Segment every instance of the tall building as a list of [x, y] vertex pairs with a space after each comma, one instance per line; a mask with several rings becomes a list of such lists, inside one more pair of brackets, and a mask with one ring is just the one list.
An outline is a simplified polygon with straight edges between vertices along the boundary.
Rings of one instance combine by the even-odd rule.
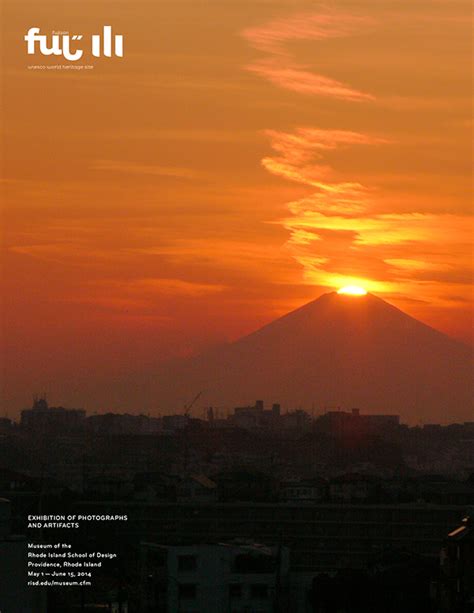
[[355, 408], [351, 412], [341, 411], [329, 411], [319, 417], [316, 422], [317, 429], [333, 435], [345, 435], [357, 433], [366, 435], [386, 433], [394, 432], [400, 425], [400, 415], [374, 414], [361, 414], [359, 409]]
[[229, 418], [232, 423], [241, 428], [249, 430], [255, 430], [263, 428], [270, 428], [275, 427], [280, 424], [281, 407], [278, 403], [273, 404], [271, 410], [264, 410], [264, 402], [257, 399], [254, 406], [236, 407], [233, 414]]
[[220, 613], [227, 611], [234, 613], [254, 612], [265, 613], [288, 610], [289, 566], [289, 550], [285, 547], [268, 547], [253, 543], [226, 543], [183, 546], [166, 546], [149, 543], [141, 543], [141, 610], [145, 613], [149, 612], [172, 613], [179, 611], [209, 613]]
[[40, 432], [68, 432], [76, 430], [83, 427], [85, 421], [86, 413], [84, 409], [67, 409], [63, 407], [49, 407], [46, 398], [35, 398], [31, 409], [26, 409], [21, 412], [21, 426], [26, 429], [33, 430]]

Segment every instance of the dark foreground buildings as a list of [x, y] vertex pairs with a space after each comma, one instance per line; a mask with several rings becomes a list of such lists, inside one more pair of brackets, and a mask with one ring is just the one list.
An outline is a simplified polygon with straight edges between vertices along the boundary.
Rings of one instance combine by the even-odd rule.
[[[214, 613], [447, 613], [473, 613], [473, 532], [470, 518], [474, 505], [473, 424], [408, 428], [392, 415], [366, 416], [357, 411], [330, 411], [316, 419], [301, 410], [283, 413], [277, 404], [267, 411], [260, 402], [236, 411], [226, 420], [209, 411], [207, 421], [180, 415], [164, 418], [111, 414], [86, 417], [82, 410], [53, 409], [40, 400], [24, 413], [21, 426], [10, 423], [0, 432], [0, 498], [7, 500], [0, 504], [0, 610], [4, 613]], [[91, 587], [48, 589], [47, 594], [23, 588], [25, 541], [67, 541], [78, 551], [112, 551], [118, 554], [95, 575]], [[78, 530], [40, 532], [27, 528], [26, 516], [37, 512], [128, 516], [126, 523], [83, 522]]]
[[474, 610], [474, 517], [466, 516], [462, 521], [460, 525], [448, 534], [440, 556], [441, 568], [440, 576], [437, 586], [437, 600], [440, 606], [440, 610], [444, 612], [470, 611]]

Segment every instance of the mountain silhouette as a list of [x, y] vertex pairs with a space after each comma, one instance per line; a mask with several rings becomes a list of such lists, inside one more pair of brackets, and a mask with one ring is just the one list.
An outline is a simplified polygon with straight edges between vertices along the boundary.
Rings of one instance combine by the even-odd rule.
[[203, 390], [205, 403], [230, 407], [251, 404], [258, 398], [290, 408], [313, 406], [320, 410], [330, 406], [358, 407], [366, 413], [397, 413], [410, 423], [420, 420], [440, 423], [473, 420], [473, 356], [470, 348], [415, 319], [374, 295], [357, 296], [341, 295], [331, 292], [287, 314], [245, 337], [209, 353], [186, 360], [162, 374], [162, 398], [174, 403], [184, 395]]

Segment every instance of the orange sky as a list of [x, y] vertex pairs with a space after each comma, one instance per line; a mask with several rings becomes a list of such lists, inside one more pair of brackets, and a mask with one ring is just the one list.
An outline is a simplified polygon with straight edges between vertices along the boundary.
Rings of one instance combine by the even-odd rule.
[[[208, 345], [238, 337], [330, 289], [355, 281], [421, 320], [467, 342], [472, 342], [472, 289], [470, 2], [342, 0], [323, 4], [300, 0], [95, 0], [5, 0], [4, 35], [3, 235], [3, 411], [13, 415], [35, 393], [46, 389], [52, 401], [94, 409], [137, 408], [134, 392], [145, 375], [152, 380], [154, 364], [171, 356], [188, 355]], [[28, 70], [30, 64], [54, 64], [58, 59], [27, 56], [23, 36], [31, 26], [90, 35], [108, 24], [125, 36], [125, 58], [83, 58], [95, 68], [87, 72]], [[131, 383], [124, 398], [113, 392], [117, 381]]]

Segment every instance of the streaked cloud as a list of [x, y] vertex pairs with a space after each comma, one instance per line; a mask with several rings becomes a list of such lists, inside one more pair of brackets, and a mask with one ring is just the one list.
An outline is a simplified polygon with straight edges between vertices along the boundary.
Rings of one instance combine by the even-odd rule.
[[[403, 173], [390, 166], [381, 168], [373, 153], [376, 148], [388, 159], [401, 158], [410, 146], [429, 153], [428, 161], [446, 143], [446, 134], [437, 143], [433, 142], [433, 134], [413, 143], [403, 142], [405, 129], [402, 121], [395, 140], [386, 134], [303, 126], [287, 130], [265, 130], [273, 153], [263, 157], [261, 163], [268, 173], [309, 188], [309, 193], [287, 203], [289, 214], [277, 221], [290, 233], [285, 248], [303, 268], [305, 283], [334, 288], [343, 284], [362, 284], [370, 290], [399, 297], [404, 293], [413, 297], [423, 290], [425, 299], [435, 299], [446, 305], [461, 291], [469, 293], [468, 283], [472, 270], [469, 246], [473, 231], [472, 218], [447, 210], [439, 204], [429, 207], [430, 185], [424, 185], [425, 168], [421, 174], [416, 164]], [[375, 95], [357, 86], [354, 70], [351, 84], [317, 69], [317, 51], [311, 64], [300, 43], [310, 41], [321, 44], [334, 39], [371, 35], [378, 36], [377, 29], [386, 28], [384, 17], [411, 24], [423, 33], [426, 11], [402, 15], [381, 7], [380, 11], [367, 11], [374, 17], [323, 8], [316, 12], [296, 14], [270, 21], [260, 26], [246, 29], [241, 33], [252, 47], [267, 55], [248, 64], [246, 69], [278, 87], [298, 94], [339, 99], [348, 103], [371, 102], [379, 115], [385, 111], [389, 127], [391, 114], [401, 112], [446, 111], [454, 100], [460, 109], [465, 100], [460, 90], [426, 95], [413, 91], [406, 95], [402, 86], [397, 93]], [[349, 157], [375, 160], [374, 172], [356, 170], [358, 164], [348, 164]], [[411, 191], [415, 182], [419, 187], [418, 194], [405, 194], [408, 185]], [[435, 23], [441, 24], [441, 16], [431, 15]], [[446, 162], [444, 172], [450, 172]], [[346, 40], [345, 49], [351, 49]]]
[[367, 29], [373, 22], [368, 18], [335, 11], [329, 12], [303, 13], [284, 19], [277, 19], [259, 27], [249, 28], [243, 31], [242, 35], [254, 48], [267, 54], [266, 58], [251, 63], [246, 66], [247, 70], [261, 76], [275, 85], [284, 89], [308, 95], [319, 95], [352, 101], [367, 101], [374, 100], [374, 96], [370, 93], [360, 91], [352, 86], [313, 71], [304, 63], [297, 60], [296, 54], [289, 49], [291, 43], [296, 41], [317, 40], [346, 37]]
[[296, 64], [287, 63], [284, 65], [278, 60], [272, 59], [256, 62], [248, 65], [247, 70], [265, 78], [275, 85], [299, 93], [310, 95], [320, 95], [353, 101], [370, 100], [375, 99], [372, 95], [358, 91], [351, 87], [336, 80], [305, 70], [300, 66]]
[[[301, 127], [292, 132], [282, 132], [271, 130], [265, 132], [270, 139], [272, 149], [277, 152], [276, 156], [263, 157], [262, 164], [271, 173], [291, 180], [316, 187], [331, 195], [332, 200], [330, 204], [335, 209], [338, 198], [344, 208], [352, 203], [358, 207], [361, 193], [368, 190], [358, 182], [343, 182], [331, 181], [330, 177], [334, 174], [334, 170], [330, 165], [319, 163], [325, 152], [352, 145], [376, 145], [388, 143], [387, 139], [350, 131], [336, 130], [323, 130], [315, 128]], [[318, 199], [317, 194], [314, 198], [315, 204]]]
[[202, 174], [190, 168], [141, 164], [135, 164], [127, 162], [110, 160], [95, 160], [91, 166], [93, 170], [111, 172], [123, 174], [128, 174], [143, 175], [174, 178], [181, 179], [195, 179], [201, 177]]
[[[263, 158], [262, 163], [270, 173], [316, 188], [315, 192], [304, 198], [289, 202], [288, 209], [291, 214], [279, 221], [291, 233], [286, 247], [304, 270], [304, 278], [310, 283], [332, 287], [351, 282], [365, 285], [369, 289], [383, 293], [392, 292], [401, 285], [413, 296], [419, 283], [435, 285], [442, 277], [446, 283], [467, 285], [472, 264], [465, 256], [474, 230], [472, 219], [466, 216], [447, 213], [380, 211], [381, 190], [379, 186], [369, 186], [357, 181], [341, 181], [335, 166], [324, 161], [325, 156], [347, 148], [355, 148], [361, 146], [391, 146], [388, 138], [346, 131], [299, 128], [292, 132], [266, 131], [276, 155]], [[462, 268], [467, 272], [456, 277], [453, 271]]]
[[174, 295], [197, 296], [203, 295], [211, 293], [220, 292], [226, 289], [224, 285], [193, 282], [181, 279], [163, 278], [145, 278], [141, 279], [137, 279], [127, 285], [129, 289], [135, 291], [142, 296], [147, 293], [170, 294]]
[[348, 36], [357, 32], [373, 23], [372, 19], [362, 16], [358, 16], [333, 10], [309, 13], [305, 12], [288, 17], [270, 21], [262, 26], [247, 28], [242, 32], [242, 36], [255, 48], [270, 54], [289, 55], [284, 44], [297, 40], [320, 40], [330, 38], [336, 38]]

